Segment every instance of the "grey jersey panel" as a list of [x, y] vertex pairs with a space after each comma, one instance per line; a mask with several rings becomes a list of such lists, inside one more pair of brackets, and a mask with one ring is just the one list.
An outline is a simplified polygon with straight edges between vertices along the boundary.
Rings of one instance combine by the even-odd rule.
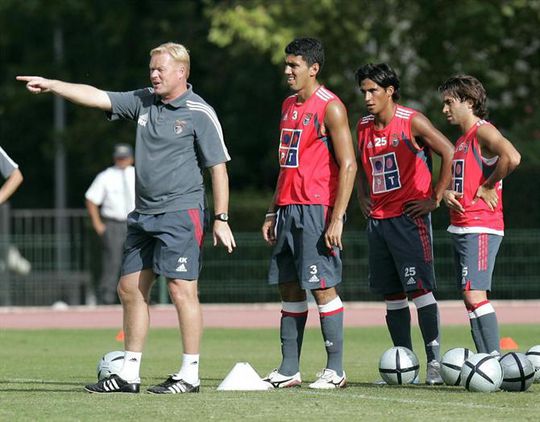
[[8, 178], [12, 173], [14, 170], [18, 168], [18, 166], [7, 154], [0, 146], [0, 172], [4, 178]]
[[202, 172], [204, 168], [228, 161], [230, 157], [225, 146], [220, 123], [213, 109], [200, 97], [193, 93], [190, 84], [188, 91], [178, 98], [167, 104], [162, 103], [159, 97], [150, 89], [146, 89], [122, 93], [108, 92], [112, 106], [111, 119], [122, 118], [137, 121], [135, 160], [136, 176], [136, 210], [143, 214], [154, 214], [204, 206], [204, 190]]

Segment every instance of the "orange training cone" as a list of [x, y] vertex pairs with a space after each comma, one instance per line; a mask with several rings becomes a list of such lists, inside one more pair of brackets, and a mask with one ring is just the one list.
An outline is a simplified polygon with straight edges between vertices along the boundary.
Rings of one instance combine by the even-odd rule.
[[124, 340], [124, 331], [122, 330], [120, 330], [117, 334], [115, 338], [117, 340], [115, 341], [123, 342]]
[[500, 349], [503, 350], [517, 350], [519, 347], [517, 343], [510, 337], [504, 337], [500, 339]]

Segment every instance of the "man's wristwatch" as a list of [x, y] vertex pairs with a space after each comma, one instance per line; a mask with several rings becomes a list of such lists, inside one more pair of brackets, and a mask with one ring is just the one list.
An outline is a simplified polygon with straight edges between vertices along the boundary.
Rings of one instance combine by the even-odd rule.
[[223, 221], [224, 222], [228, 222], [229, 218], [228, 214], [226, 213], [219, 213], [214, 216], [215, 220]]

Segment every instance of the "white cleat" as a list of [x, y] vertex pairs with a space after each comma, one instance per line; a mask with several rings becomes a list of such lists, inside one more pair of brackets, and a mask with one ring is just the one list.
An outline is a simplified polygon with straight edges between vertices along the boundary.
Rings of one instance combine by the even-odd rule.
[[299, 372], [291, 376], [283, 375], [278, 372], [278, 369], [275, 369], [262, 380], [268, 383], [274, 388], [278, 388], [301, 387], [301, 377]]
[[347, 383], [346, 379], [346, 375], [344, 371], [342, 376], [337, 375], [336, 371], [326, 368], [322, 372], [317, 374], [318, 378], [317, 380], [309, 385], [309, 388], [316, 389], [328, 389], [345, 388]]
[[427, 363], [426, 375], [426, 379], [425, 383], [428, 385], [443, 385], [444, 382], [440, 374], [441, 368], [440, 364], [437, 360], [433, 360]]

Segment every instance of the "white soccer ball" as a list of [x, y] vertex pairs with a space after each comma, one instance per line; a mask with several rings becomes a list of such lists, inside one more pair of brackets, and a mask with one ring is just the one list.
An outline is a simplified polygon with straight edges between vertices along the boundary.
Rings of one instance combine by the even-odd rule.
[[441, 362], [441, 376], [447, 385], [456, 386], [461, 385], [461, 370], [465, 361], [473, 355], [472, 351], [466, 348], [452, 348], [443, 355]]
[[499, 361], [503, 371], [503, 380], [500, 388], [507, 391], [526, 391], [532, 384], [534, 382], [535, 372], [534, 366], [524, 353], [520, 353], [511, 352], [504, 355]]
[[503, 375], [501, 366], [497, 357], [484, 353], [478, 353], [473, 355], [464, 362], [461, 372], [462, 385], [469, 391], [478, 392], [492, 392], [498, 390], [502, 382]]
[[397, 346], [389, 349], [382, 354], [379, 363], [379, 371], [381, 376], [387, 384], [394, 385], [411, 384], [418, 374], [419, 370], [419, 363], [416, 355], [408, 348]]
[[113, 351], [106, 354], [102, 357], [98, 363], [97, 368], [97, 375], [98, 381], [108, 377], [113, 374], [118, 374], [122, 368], [124, 360], [124, 351]]
[[533, 365], [535, 369], [535, 375], [534, 382], [540, 382], [540, 345], [535, 345], [530, 348], [526, 353], [527, 358], [530, 360]]

